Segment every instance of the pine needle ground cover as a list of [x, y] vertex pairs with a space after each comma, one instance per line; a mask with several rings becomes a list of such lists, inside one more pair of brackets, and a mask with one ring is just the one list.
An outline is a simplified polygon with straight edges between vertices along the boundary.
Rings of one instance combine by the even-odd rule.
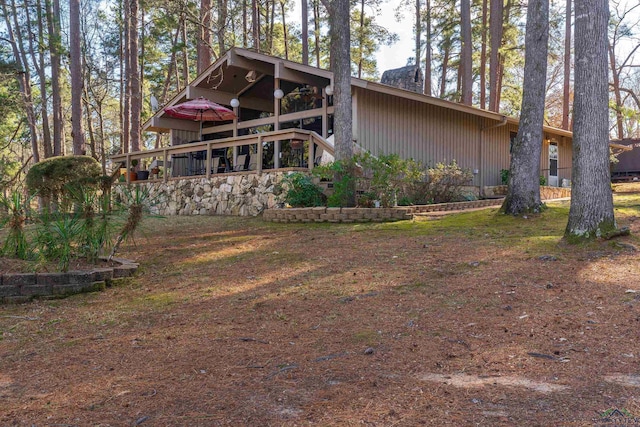
[[501, 215], [490, 209], [388, 224], [267, 224], [258, 219], [215, 217], [145, 218], [140, 237], [122, 245], [121, 256], [141, 262], [138, 276], [127, 284], [102, 292], [0, 307], [0, 425], [34, 425], [273, 426], [556, 425], [587, 426], [607, 422], [608, 417], [640, 417], [640, 378], [637, 374], [640, 355], [640, 271], [638, 267], [640, 224], [640, 186], [619, 185], [615, 196], [618, 225], [631, 227], [632, 235], [575, 246], [562, 242], [569, 202], [554, 203], [542, 214], [524, 219]]

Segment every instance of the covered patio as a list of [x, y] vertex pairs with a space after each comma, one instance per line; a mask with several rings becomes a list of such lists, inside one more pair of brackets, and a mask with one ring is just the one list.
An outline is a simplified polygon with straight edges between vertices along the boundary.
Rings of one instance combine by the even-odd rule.
[[[120, 165], [126, 182], [131, 182], [135, 177], [127, 172], [133, 169], [147, 171], [151, 180], [165, 180], [252, 171], [259, 172], [269, 169], [312, 169], [324, 152], [333, 156], [333, 145], [326, 140], [333, 134], [333, 117], [332, 74], [327, 71], [260, 54], [235, 47], [219, 59], [169, 101], [144, 124], [142, 130], [169, 135], [170, 143], [168, 147], [119, 154], [111, 157], [113, 162]], [[171, 117], [165, 109], [199, 98], [204, 98], [231, 109], [236, 117], [232, 120], [199, 122]]]

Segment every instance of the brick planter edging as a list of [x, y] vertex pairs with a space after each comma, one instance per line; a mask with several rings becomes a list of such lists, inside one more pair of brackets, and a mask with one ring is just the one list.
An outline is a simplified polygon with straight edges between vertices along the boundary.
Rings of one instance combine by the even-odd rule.
[[[133, 261], [121, 258], [113, 258], [112, 261], [120, 265], [109, 267], [97, 267], [90, 270], [46, 273], [10, 273], [0, 275], [0, 303], [17, 303], [29, 301], [37, 297], [42, 298], [60, 298], [75, 294], [102, 290], [113, 285], [114, 281], [131, 276], [136, 272], [139, 265]], [[100, 261], [107, 261], [102, 257]]]
[[308, 223], [315, 222], [345, 223], [362, 222], [380, 222], [406, 220], [413, 219], [416, 214], [439, 211], [462, 210], [467, 209], [502, 205], [502, 199], [487, 199], [477, 201], [461, 202], [388, 208], [329, 208], [325, 207], [268, 209], [263, 212], [263, 220], [271, 222], [279, 222], [283, 223], [296, 222]]

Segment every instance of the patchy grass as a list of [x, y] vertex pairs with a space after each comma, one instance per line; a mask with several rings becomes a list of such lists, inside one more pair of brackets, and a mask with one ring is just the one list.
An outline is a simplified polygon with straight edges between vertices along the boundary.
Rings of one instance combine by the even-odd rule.
[[0, 425], [129, 425], [188, 426], [325, 425], [433, 426], [595, 425], [601, 413], [618, 408], [640, 417], [637, 374], [640, 280], [638, 265], [640, 185], [617, 186], [615, 198], [618, 225], [631, 227], [632, 236], [568, 246], [562, 239], [568, 213], [568, 202], [553, 203], [542, 213], [525, 219], [502, 215], [493, 209], [388, 224], [267, 224], [256, 218], [200, 217], [149, 218], [143, 225], [142, 237], [122, 248], [122, 255], [142, 263], [136, 279], [100, 293], [78, 295], [66, 299], [0, 306]]

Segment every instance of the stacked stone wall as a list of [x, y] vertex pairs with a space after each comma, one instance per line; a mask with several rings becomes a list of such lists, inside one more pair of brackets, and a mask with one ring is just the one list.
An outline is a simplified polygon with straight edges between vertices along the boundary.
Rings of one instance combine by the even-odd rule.
[[[266, 209], [276, 206], [278, 194], [278, 184], [287, 171], [277, 172], [231, 174], [215, 175], [208, 179], [206, 177], [181, 179], [177, 178], [169, 180], [165, 183], [160, 181], [136, 182], [135, 185], [142, 186], [149, 191], [149, 197], [152, 213], [162, 215], [213, 215], [256, 216], [260, 214]], [[117, 184], [114, 188], [115, 197], [123, 198], [126, 186]]]

